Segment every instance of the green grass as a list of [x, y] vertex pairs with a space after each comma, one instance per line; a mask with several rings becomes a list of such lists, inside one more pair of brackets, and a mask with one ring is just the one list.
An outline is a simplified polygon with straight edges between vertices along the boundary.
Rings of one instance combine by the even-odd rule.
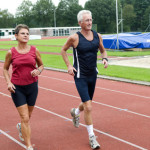
[[[61, 47], [55, 47], [51, 46], [53, 47], [45, 46], [36, 46], [37, 49], [41, 52], [49, 52], [60, 53], [61, 51]], [[0, 45], [0, 49], [8, 49], [8, 51], [11, 47], [15, 47], [15, 45]], [[69, 50], [66, 52], [71, 53], [72, 53], [72, 50]]]
[[150, 55], [150, 51], [119, 51], [121, 52], [117, 51], [107, 51], [108, 56], [115, 56], [124, 57], [128, 57], [141, 56]]
[[[141, 68], [129, 67], [122, 66], [110, 65], [109, 66], [107, 69], [104, 69], [102, 64], [98, 64], [98, 68], [100, 75], [104, 75], [109, 76], [123, 78], [133, 80], [145, 81], [150, 82], [150, 69]], [[29, 44], [34, 45], [40, 45], [42, 46], [35, 46], [42, 52], [55, 52], [60, 53], [61, 49], [61, 47], [57, 47], [51, 46], [54, 45], [63, 45], [66, 41], [66, 39], [49, 39], [47, 40], [31, 40], [29, 43]], [[50, 67], [62, 69], [67, 69], [67, 68], [63, 60], [61, 55], [51, 55], [41, 54], [43, 62], [45, 67]], [[150, 55], [150, 51], [111, 51], [107, 51], [108, 56], [112, 56], [127, 57], [139, 56]], [[0, 51], [0, 60], [4, 60], [7, 51]], [[0, 45], [0, 49], [4, 48], [6, 49], [10, 49], [10, 48], [15, 45]], [[17, 42], [15, 41], [1, 41], [0, 43], [11, 44], [17, 44]], [[70, 62], [73, 62], [73, 57], [68, 55]], [[72, 50], [69, 50], [68, 53], [72, 53]], [[45, 45], [45, 46], [43, 46], [41, 45]], [[46, 45], [50, 45], [48, 46], [46, 46]], [[100, 55], [100, 53], [97, 54]]]
[[[149, 79], [150, 73], [150, 69], [141, 68], [129, 67], [122, 66], [110, 65], [109, 66], [107, 69], [104, 68], [102, 64], [98, 64], [99, 75], [103, 75], [122, 78], [133, 80], [145, 81], [150, 82], [150, 77]], [[41, 54], [44, 65], [48, 67], [63, 69], [67, 69], [67, 68], [62, 58], [62, 56], [51, 55]], [[68, 56], [69, 59], [71, 63], [73, 62], [73, 58], [72, 56]]]
[[3, 61], [5, 60], [5, 56], [7, 52], [8, 51], [0, 51], [0, 60], [4, 60]]
[[29, 44], [34, 45], [57, 45], [62, 46], [66, 41], [66, 39], [47, 39], [45, 40], [31, 40], [30, 39]]
[[0, 45], [0, 49], [10, 49], [11, 47], [15, 47], [15, 45]]
[[100, 75], [104, 75], [108, 76], [115, 77], [123, 78], [132, 80], [143, 81], [150, 82], [150, 69], [144, 68], [131, 67], [119, 66], [113, 65], [109, 65], [107, 69], [103, 68], [103, 65], [102, 64], [98, 64], [98, 69], [100, 73]]
[[[53, 45], [61, 46], [65, 43], [67, 39], [66, 38], [64, 39], [54, 39], [38, 40], [30, 40], [29, 43], [31, 45], [42, 45], [40, 46], [35, 46], [40, 50], [38, 51], [47, 52], [59, 52], [61, 51], [61, 47], [54, 47]], [[150, 55], [150, 51], [120, 51], [116, 50], [118, 51], [107, 51], [108, 56], [112, 56], [127, 57], [141, 56]], [[0, 43], [5, 44], [17, 44], [17, 41], [1, 41]], [[13, 46], [16, 46], [14, 45], [0, 45], [0, 49], [6, 48], [4, 49], [9, 49]], [[72, 53], [72, 51], [67, 52], [70, 53]], [[99, 53], [98, 55], [100, 55]]]
[[[28, 44], [33, 45], [58, 45], [62, 46], [66, 41], [68, 39], [65, 38], [63, 39], [52, 39], [38, 40], [30, 40]], [[0, 43], [5, 44], [17, 44], [17, 41], [0, 41]]]

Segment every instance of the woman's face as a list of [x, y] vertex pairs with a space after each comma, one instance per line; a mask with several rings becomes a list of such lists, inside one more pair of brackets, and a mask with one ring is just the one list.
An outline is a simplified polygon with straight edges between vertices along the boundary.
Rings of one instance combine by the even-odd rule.
[[18, 34], [15, 34], [16, 40], [18, 40], [18, 42], [27, 43], [29, 40], [29, 31], [27, 29], [23, 28], [21, 29], [20, 30]]

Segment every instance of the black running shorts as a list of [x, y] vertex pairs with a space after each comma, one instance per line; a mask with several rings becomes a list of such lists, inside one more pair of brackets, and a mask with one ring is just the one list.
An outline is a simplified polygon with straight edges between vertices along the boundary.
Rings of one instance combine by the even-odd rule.
[[97, 75], [93, 74], [95, 75], [84, 77], [86, 78], [74, 78], [76, 86], [76, 87], [81, 98], [82, 102], [85, 102], [89, 100], [92, 100], [95, 89], [96, 82], [97, 78]]
[[22, 106], [22, 105], [26, 104], [30, 106], [34, 106], [35, 104], [38, 93], [38, 82], [34, 82], [34, 83], [28, 85], [22, 86], [18, 85], [14, 85], [16, 89], [15, 88], [15, 93], [11, 93], [12, 98], [16, 107]]

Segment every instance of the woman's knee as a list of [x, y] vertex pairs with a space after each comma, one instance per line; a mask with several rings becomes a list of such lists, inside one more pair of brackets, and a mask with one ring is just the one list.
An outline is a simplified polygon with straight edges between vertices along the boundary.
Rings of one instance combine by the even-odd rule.
[[21, 122], [24, 123], [28, 123], [30, 118], [29, 117], [28, 115], [25, 115], [21, 117]]

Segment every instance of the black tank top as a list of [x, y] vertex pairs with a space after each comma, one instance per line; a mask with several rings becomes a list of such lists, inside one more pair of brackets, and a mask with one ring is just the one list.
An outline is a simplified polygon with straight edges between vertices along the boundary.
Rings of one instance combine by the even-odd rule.
[[93, 34], [93, 39], [92, 41], [88, 41], [80, 32], [77, 32], [77, 33], [79, 37], [79, 42], [76, 48], [73, 48], [74, 60], [74, 65], [72, 65], [76, 68], [77, 72], [76, 74], [75, 72], [75, 77], [79, 78], [83, 78], [97, 73], [97, 54], [99, 46], [99, 38], [98, 33], [92, 30]]

